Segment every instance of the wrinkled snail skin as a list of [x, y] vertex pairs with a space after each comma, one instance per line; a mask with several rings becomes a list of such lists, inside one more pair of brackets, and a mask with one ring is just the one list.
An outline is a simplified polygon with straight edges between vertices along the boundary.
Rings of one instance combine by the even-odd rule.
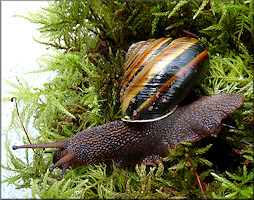
[[193, 38], [185, 37], [174, 40], [170, 38], [152, 39], [132, 45], [127, 53], [124, 68], [125, 71], [122, 83], [121, 92], [121, 106], [122, 120], [115, 121], [79, 132], [67, 140], [54, 143], [35, 144], [19, 146], [13, 146], [14, 150], [20, 148], [57, 148], [53, 151], [47, 151], [54, 154], [53, 159], [54, 166], [50, 170], [50, 171], [57, 167], [64, 169], [60, 177], [62, 177], [66, 169], [70, 168], [74, 169], [79, 166], [90, 164], [97, 164], [102, 162], [109, 163], [113, 161], [118, 166], [143, 163], [148, 164], [154, 163], [169, 155], [168, 147], [174, 148], [182, 142], [187, 141], [191, 142], [199, 140], [204, 137], [218, 134], [221, 124], [221, 120], [233, 113], [242, 105], [244, 98], [242, 94], [229, 94], [223, 93], [211, 96], [202, 97], [194, 102], [184, 106], [177, 106], [191, 91], [204, 76], [207, 69], [205, 63], [208, 58], [208, 52], [199, 41]]
[[132, 164], [143, 163], [149, 164], [154, 163], [169, 155], [168, 147], [174, 148], [183, 141], [196, 141], [202, 138], [219, 132], [221, 124], [221, 120], [233, 113], [242, 105], [244, 98], [242, 94], [232, 94], [222, 93], [215, 95], [202, 97], [192, 103], [182, 107], [179, 106], [172, 114], [163, 119], [152, 122], [143, 122], [132, 123], [124, 122], [120, 120], [111, 122], [100, 126], [85, 130], [64, 141], [53, 143], [27, 145], [19, 146], [15, 146], [14, 149], [21, 148], [59, 148], [54, 151], [53, 161], [55, 164], [52, 169], [57, 167], [62, 168], [75, 168], [79, 166], [90, 164], [97, 164], [103, 162], [113, 162], [118, 166], [123, 166]]

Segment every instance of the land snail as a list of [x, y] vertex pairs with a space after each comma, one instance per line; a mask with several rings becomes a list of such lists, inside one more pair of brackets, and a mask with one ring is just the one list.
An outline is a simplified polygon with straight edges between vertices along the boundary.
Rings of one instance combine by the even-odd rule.
[[116, 166], [123, 166], [142, 163], [151, 164], [158, 162], [170, 154], [168, 148], [174, 148], [182, 142], [187, 141], [191, 142], [199, 140], [206, 136], [215, 135], [219, 133], [222, 119], [235, 112], [242, 104], [244, 99], [243, 95], [239, 93], [233, 94], [222, 93], [210, 96], [204, 96], [189, 104], [182, 106], [177, 106], [193, 89], [198, 82], [203, 78], [207, 70], [205, 62], [208, 58], [208, 52], [198, 40], [190, 37], [182, 37], [174, 40], [170, 38], [153, 39], [133, 44], [129, 49], [126, 55], [126, 59], [124, 69], [125, 71], [122, 83], [121, 94], [121, 104], [122, 120], [118, 120], [79, 132], [66, 140], [52, 143], [46, 143], [17, 146], [13, 146], [14, 150], [21, 148], [58, 148], [52, 151], [47, 151], [54, 154], [53, 159], [54, 166], [50, 168], [50, 171], [58, 167], [62, 169], [61, 179], [63, 177], [65, 170], [69, 168], [73, 169], [87, 164], [110, 163], [114, 162]]

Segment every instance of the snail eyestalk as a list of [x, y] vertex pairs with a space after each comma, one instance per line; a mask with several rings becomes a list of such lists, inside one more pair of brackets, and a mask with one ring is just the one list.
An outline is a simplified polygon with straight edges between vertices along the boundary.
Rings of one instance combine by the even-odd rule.
[[22, 145], [18, 146], [14, 145], [12, 147], [13, 150], [15, 150], [23, 148], [33, 148], [31, 149], [38, 148], [60, 148], [62, 147], [62, 143], [63, 143], [61, 140], [60, 142], [50, 143], [33, 144], [27, 145]]

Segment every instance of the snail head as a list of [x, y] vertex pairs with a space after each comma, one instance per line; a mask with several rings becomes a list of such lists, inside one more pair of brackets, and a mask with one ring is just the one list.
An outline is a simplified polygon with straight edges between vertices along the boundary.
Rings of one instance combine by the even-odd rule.
[[23, 145], [17, 146], [15, 145], [11, 148], [14, 150], [24, 148], [33, 148], [31, 149], [38, 148], [58, 148], [55, 150], [45, 151], [45, 153], [53, 153], [53, 160], [54, 166], [48, 169], [51, 173], [55, 168], [59, 167], [58, 168], [62, 169], [62, 174], [61, 172], [60, 178], [62, 178], [66, 169], [70, 168], [74, 168], [78, 167], [77, 163], [72, 161], [76, 158], [75, 157], [73, 154], [67, 152], [67, 149], [64, 148], [64, 141], [59, 141], [61, 142], [47, 143], [33, 144], [27, 145]]

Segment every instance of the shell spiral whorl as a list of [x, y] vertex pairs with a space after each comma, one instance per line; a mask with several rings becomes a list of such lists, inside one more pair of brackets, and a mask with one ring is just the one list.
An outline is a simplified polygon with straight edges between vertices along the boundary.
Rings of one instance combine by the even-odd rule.
[[172, 38], [151, 39], [147, 41], [136, 43], [130, 47], [127, 53], [124, 69], [125, 71], [121, 91], [121, 102], [122, 120], [131, 122], [144, 121], [151, 121], [158, 120], [165, 117], [170, 114], [174, 107], [180, 103], [193, 89], [200, 79], [202, 79], [207, 69], [205, 62], [208, 58], [208, 52], [197, 39], [186, 37], [173, 40]]

